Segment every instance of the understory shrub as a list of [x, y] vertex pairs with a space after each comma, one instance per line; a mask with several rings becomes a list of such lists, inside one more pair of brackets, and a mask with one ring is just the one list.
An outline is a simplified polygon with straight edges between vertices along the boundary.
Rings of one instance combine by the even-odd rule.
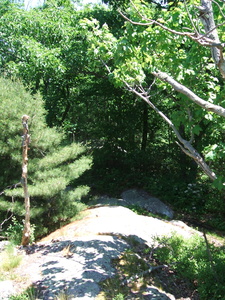
[[[20, 245], [22, 239], [22, 235], [24, 226], [23, 222], [19, 222], [14, 215], [12, 218], [12, 221], [5, 231], [5, 235], [11, 243], [15, 244], [16, 245]], [[33, 224], [31, 224], [30, 241], [30, 243], [34, 242], [35, 238], [35, 225]]]
[[169, 238], [167, 237], [158, 239], [159, 245], [155, 255], [160, 262], [166, 264], [171, 264], [174, 269], [176, 270], [179, 275], [189, 280], [191, 283], [196, 285], [201, 299], [224, 299], [225, 291], [225, 279], [224, 275], [225, 265], [225, 258], [224, 247], [217, 247], [213, 245], [207, 246], [205, 240], [199, 236], [195, 236], [189, 239], [184, 238], [175, 234]]

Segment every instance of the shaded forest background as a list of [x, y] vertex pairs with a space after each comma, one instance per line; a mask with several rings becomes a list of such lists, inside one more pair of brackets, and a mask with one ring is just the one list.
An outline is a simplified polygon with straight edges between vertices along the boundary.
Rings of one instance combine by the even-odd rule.
[[[162, 83], [152, 84], [154, 80], [149, 68], [145, 64], [145, 84], [151, 85], [151, 99], [156, 103], [158, 108], [171, 118], [184, 138], [193, 140], [194, 147], [220, 175], [218, 180], [212, 183], [192, 159], [185, 155], [177, 145], [175, 136], [166, 123], [142, 100], [124, 88], [107, 70], [117, 63], [125, 75], [129, 68], [124, 62], [130, 61], [133, 66], [149, 54], [148, 64], [160, 64], [157, 57], [163, 57], [163, 67], [167, 70], [173, 70], [177, 78], [196, 91], [200, 91], [200, 95], [214, 99], [216, 103], [224, 104], [224, 84], [213, 64], [209, 49], [199, 47], [191, 41], [182, 42], [179, 38], [170, 37], [175, 44], [163, 43], [168, 37], [160, 30], [150, 42], [148, 29], [128, 24], [113, 6], [76, 6], [70, 1], [47, 0], [43, 6], [26, 11], [12, 4], [8, 1], [0, 0], [0, 25], [2, 29], [0, 36], [1, 79], [0, 84], [0, 107], [2, 111], [0, 141], [1, 172], [0, 177], [0, 220], [5, 220], [13, 214], [18, 220], [22, 220], [24, 213], [22, 191], [19, 183], [21, 174], [21, 146], [20, 137], [22, 129], [20, 119], [24, 113], [31, 116], [30, 124], [31, 140], [29, 155], [28, 183], [30, 187], [32, 214], [32, 223], [38, 227], [36, 232], [37, 236], [41, 236], [67, 222], [88, 204], [88, 199], [104, 194], [117, 197], [125, 190], [131, 188], [141, 188], [168, 203], [179, 215], [195, 220], [199, 226], [204, 224], [209, 229], [225, 230], [225, 215], [223, 178], [225, 146], [223, 118], [203, 111], [188, 102], [184, 96], [179, 95], [170, 88], [166, 88]], [[177, 3], [170, 7], [171, 17], [169, 21], [174, 27], [179, 26], [188, 18], [188, 13]], [[147, 1], [148, 9], [158, 20], [165, 11], [162, 8]], [[6, 230], [11, 219], [3, 224], [1, 229]], [[93, 36], [100, 46], [97, 50], [94, 45]], [[112, 42], [112, 54], [106, 47]], [[131, 16], [135, 13], [131, 10], [127, 12]], [[192, 59], [191, 67], [187, 64]], [[132, 60], [136, 54], [136, 61]]]

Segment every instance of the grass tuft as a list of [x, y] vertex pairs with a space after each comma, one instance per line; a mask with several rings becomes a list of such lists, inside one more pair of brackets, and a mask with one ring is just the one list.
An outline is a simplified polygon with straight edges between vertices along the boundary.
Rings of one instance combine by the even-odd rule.
[[37, 290], [32, 286], [31, 286], [22, 293], [20, 294], [11, 296], [9, 300], [35, 300], [40, 298], [37, 295]]
[[5, 280], [14, 278], [13, 277], [13, 270], [20, 265], [20, 264], [22, 260], [22, 256], [17, 254], [15, 247], [13, 244], [8, 244], [10, 245], [7, 245], [4, 251], [0, 253], [0, 280]]

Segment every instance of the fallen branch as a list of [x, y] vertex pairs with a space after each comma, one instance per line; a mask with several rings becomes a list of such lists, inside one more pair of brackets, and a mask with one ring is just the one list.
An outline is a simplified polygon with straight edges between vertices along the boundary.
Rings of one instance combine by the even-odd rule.
[[121, 284], [124, 285], [126, 285], [135, 280], [139, 279], [141, 277], [158, 269], [167, 268], [170, 266], [166, 265], [160, 265], [158, 266], [151, 266], [146, 270], [142, 272], [136, 274], [127, 279], [124, 279]]
[[149, 268], [146, 270], [142, 272], [136, 274], [132, 276], [127, 279], [124, 279], [121, 284], [124, 285], [126, 285], [137, 279], [139, 279], [139, 278], [144, 276], [145, 275], [153, 272], [157, 270], [165, 268], [169, 268], [172, 265], [177, 264], [180, 262], [175, 262], [168, 265], [164, 265], [166, 264], [156, 266], [152, 266], [149, 264], [148, 263]]

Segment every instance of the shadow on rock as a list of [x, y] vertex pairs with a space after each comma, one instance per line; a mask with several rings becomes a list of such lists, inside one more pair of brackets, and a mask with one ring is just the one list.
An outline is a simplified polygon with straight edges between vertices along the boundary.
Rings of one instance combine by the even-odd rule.
[[62, 292], [72, 296], [73, 299], [94, 299], [99, 294], [100, 290], [98, 284], [99, 282], [115, 275], [115, 270], [111, 264], [111, 260], [119, 256], [125, 249], [129, 248], [129, 244], [121, 238], [113, 236], [96, 236], [91, 238], [89, 237], [78, 238], [74, 240], [59, 241], [54, 243], [50, 243], [46, 245], [37, 245], [33, 251], [44, 256], [44, 262], [41, 266], [42, 278], [43, 279], [36, 283], [37, 288], [42, 299], [53, 299]]
[[[48, 243], [38, 243], [26, 249], [31, 253], [35, 253], [43, 259], [41, 266], [42, 279], [35, 283], [39, 294], [39, 298], [44, 300], [55, 299], [60, 296], [68, 297], [68, 299], [95, 299], [100, 292], [99, 283], [114, 276], [117, 272], [111, 263], [112, 259], [118, 258], [125, 250], [138, 244], [143, 245], [146, 241], [134, 235], [121, 238], [117, 236], [99, 235], [101, 236], [84, 237], [71, 240], [55, 241]], [[174, 298], [169, 298], [165, 293], [161, 292], [155, 287], [146, 287], [145, 291], [141, 299], [163, 299], [168, 300]], [[140, 295], [133, 294], [132, 297], [126, 299], [139, 299]]]
[[132, 300], [136, 299], [143, 300], [175, 300], [175, 299], [171, 294], [171, 297], [169, 297], [165, 294], [161, 292], [156, 288], [151, 286], [150, 286], [146, 288], [146, 291], [141, 297], [134, 294], [127, 298], [127, 300]]

